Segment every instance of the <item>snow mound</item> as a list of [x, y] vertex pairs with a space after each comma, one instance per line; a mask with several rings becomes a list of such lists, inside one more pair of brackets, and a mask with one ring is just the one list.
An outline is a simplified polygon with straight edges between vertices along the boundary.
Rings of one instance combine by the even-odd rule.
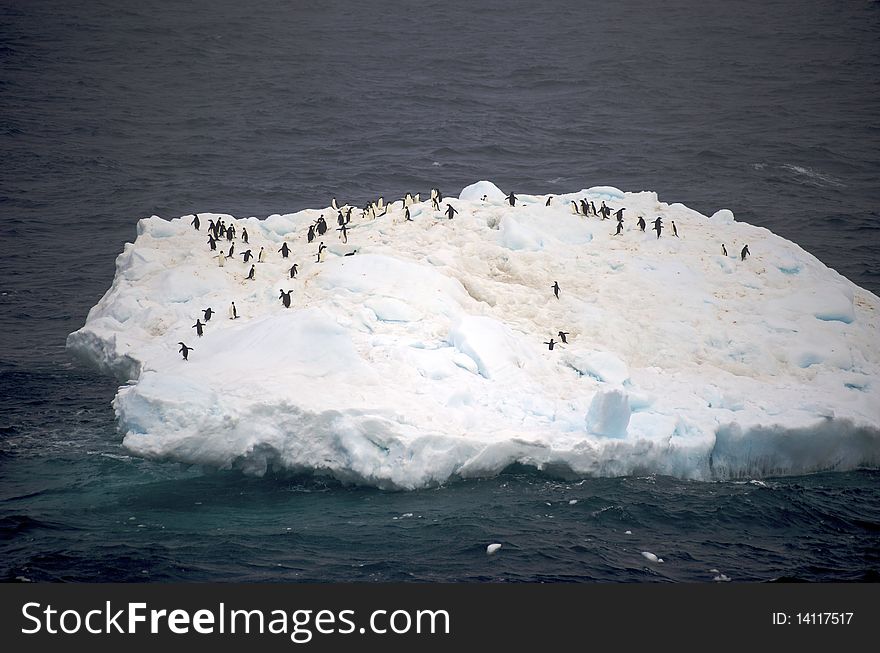
[[[762, 228], [736, 221], [727, 209], [706, 217], [681, 204], [662, 204], [653, 192], [628, 193], [605, 185], [550, 197], [521, 193], [512, 208], [497, 185], [482, 180], [460, 191], [455, 220], [437, 219], [428, 201], [410, 205], [411, 221], [405, 221], [400, 201], [374, 219], [354, 209], [345, 244], [334, 230], [309, 243], [305, 232], [328, 207], [257, 219], [202, 213], [200, 232], [191, 227], [192, 215], [166, 220], [155, 216], [137, 221], [137, 238], [118, 255], [113, 284], [66, 343], [70, 352], [123, 382], [113, 403], [126, 449], [137, 455], [262, 474], [271, 468], [330, 475], [345, 482], [409, 489], [441, 483], [451, 478], [493, 475], [516, 463], [575, 477], [657, 473], [693, 479], [753, 478], [880, 465], [880, 350], [877, 346], [880, 302], [793, 244]], [[221, 267], [207, 244], [207, 223], [220, 220], [237, 227], [234, 255]], [[584, 198], [626, 210], [623, 234], [615, 235], [614, 222], [575, 214], [570, 201]], [[638, 230], [637, 217], [675, 221], [682, 239]], [[265, 262], [243, 262], [243, 252], [265, 250]], [[180, 341], [193, 348], [185, 361], [178, 351]], [[743, 262], [737, 254], [746, 243], [753, 254]], [[283, 241], [291, 248], [289, 259], [278, 253]], [[221, 237], [217, 247], [226, 253], [232, 243]], [[205, 325], [202, 338], [193, 327], [197, 318]], [[239, 236], [245, 226], [251, 239], [246, 245]], [[290, 291], [290, 308], [278, 296]], [[233, 301], [239, 318], [227, 317]], [[317, 244], [327, 245], [319, 262]], [[245, 278], [254, 264], [257, 279]], [[559, 281], [559, 299], [550, 287]]]

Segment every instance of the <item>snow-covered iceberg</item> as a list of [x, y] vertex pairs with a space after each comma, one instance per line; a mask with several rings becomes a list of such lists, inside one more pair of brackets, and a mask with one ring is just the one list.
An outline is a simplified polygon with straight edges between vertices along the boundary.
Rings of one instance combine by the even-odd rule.
[[[113, 403], [127, 448], [136, 455], [262, 473], [271, 468], [329, 474], [341, 480], [392, 488], [416, 488], [458, 477], [492, 475], [515, 463], [573, 476], [656, 473], [696, 479], [792, 474], [880, 465], [880, 301], [794, 244], [721, 210], [709, 218], [679, 204], [663, 204], [653, 192], [627, 193], [605, 186], [549, 197], [520, 195], [512, 207], [494, 184], [483, 180], [433, 209], [430, 202], [412, 203], [407, 221], [401, 200], [376, 217], [354, 208], [344, 243], [333, 209], [308, 210], [261, 219], [201, 214], [202, 230], [196, 232], [189, 217], [140, 219], [137, 239], [118, 256], [112, 286], [66, 343], [70, 351], [124, 382]], [[221, 219], [236, 226], [235, 255], [222, 266], [207, 244], [206, 223]], [[615, 236], [617, 221], [575, 213], [581, 200], [625, 209], [623, 232]], [[322, 213], [332, 227], [309, 244], [305, 232]], [[192, 326], [209, 306], [215, 311], [200, 338]], [[262, 248], [266, 261], [243, 263], [242, 252]], [[278, 291], [292, 290], [291, 308], [283, 307]], [[194, 348], [185, 361], [178, 352], [180, 341]], [[659, 239], [651, 226], [660, 215], [664, 226]], [[227, 309], [234, 300], [240, 318], [228, 319]], [[320, 263], [316, 255], [320, 240], [328, 246]], [[450, 203], [459, 212], [450, 221], [444, 211]], [[285, 241], [292, 252], [286, 259], [278, 251]]]

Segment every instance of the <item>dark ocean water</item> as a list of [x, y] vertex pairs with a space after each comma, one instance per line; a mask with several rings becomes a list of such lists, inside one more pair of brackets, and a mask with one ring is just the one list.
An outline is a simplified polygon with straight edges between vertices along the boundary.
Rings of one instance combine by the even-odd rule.
[[[672, 2], [376, 2], [204, 3], [11, 0], [0, 6], [0, 578], [73, 581], [308, 580], [711, 581], [722, 574], [734, 580], [880, 580], [880, 473], [874, 470], [738, 483], [696, 483], [661, 477], [562, 481], [524, 469], [417, 492], [387, 492], [280, 474], [260, 479], [132, 458], [121, 448], [110, 404], [116, 383], [70, 361], [63, 344], [112, 282], [115, 257], [134, 236], [137, 218], [214, 211], [248, 217], [328, 205], [331, 195], [355, 204], [438, 186], [448, 195], [481, 178], [521, 193], [567, 192], [598, 184], [658, 192], [663, 202], [681, 202], [708, 215], [722, 207], [796, 242], [853, 281], [880, 293], [880, 3], [864, 1]], [[504, 544], [496, 557], [484, 554], [490, 541]], [[665, 561], [651, 565], [639, 552], [652, 551]]]

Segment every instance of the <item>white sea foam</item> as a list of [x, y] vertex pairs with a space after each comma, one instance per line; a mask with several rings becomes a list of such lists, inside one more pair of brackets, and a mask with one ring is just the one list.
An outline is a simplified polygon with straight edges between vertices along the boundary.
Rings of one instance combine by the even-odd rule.
[[[514, 462], [572, 476], [666, 474], [693, 479], [756, 478], [880, 465], [879, 299], [828, 268], [796, 245], [720, 210], [708, 218], [680, 204], [666, 205], [652, 192], [627, 193], [604, 185], [554, 197], [521, 195], [513, 208], [497, 185], [482, 180], [443, 202], [440, 212], [425, 202], [410, 207], [413, 222], [405, 222], [399, 202], [384, 216], [369, 221], [354, 211], [347, 245], [326, 233], [325, 262], [316, 263], [316, 243], [306, 243], [306, 228], [324, 209], [234, 221], [250, 233], [250, 250], [270, 253], [252, 282], [239, 255], [220, 268], [188, 217], [165, 220], [155, 216], [138, 222], [138, 238], [118, 256], [112, 286], [67, 341], [69, 350], [124, 382], [113, 403], [128, 451], [140, 456], [264, 473], [269, 467], [326, 474], [342, 480], [390, 488], [419, 488], [457, 477], [492, 476]], [[625, 232], [615, 237], [613, 222], [573, 214], [569, 201], [583, 198], [625, 210]], [[638, 230], [637, 216], [676, 223], [682, 238]], [[216, 311], [200, 339], [191, 327], [209, 305]], [[292, 290], [292, 308], [282, 307], [278, 289]], [[194, 348], [185, 362], [178, 352], [179, 340]], [[567, 343], [545, 344], [561, 330], [568, 332]], [[240, 320], [225, 317], [230, 301], [235, 301]], [[460, 211], [451, 221], [442, 212], [448, 202]], [[276, 252], [285, 240], [292, 250], [288, 260]], [[293, 261], [301, 268], [297, 279], [288, 278]], [[742, 261], [738, 252], [747, 243], [752, 255]], [[219, 214], [199, 214], [204, 225]], [[558, 300], [550, 288], [556, 280], [561, 288]]]

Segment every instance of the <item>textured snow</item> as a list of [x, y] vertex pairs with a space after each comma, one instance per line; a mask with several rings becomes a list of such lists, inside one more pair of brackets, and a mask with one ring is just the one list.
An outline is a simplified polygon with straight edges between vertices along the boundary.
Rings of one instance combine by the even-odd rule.
[[[346, 244], [339, 241], [333, 209], [312, 209], [260, 219], [201, 213], [202, 231], [192, 229], [192, 215], [166, 220], [155, 216], [138, 221], [136, 239], [117, 257], [114, 283], [67, 342], [70, 351], [124, 382], [113, 403], [126, 449], [137, 455], [263, 474], [270, 468], [327, 474], [344, 481], [390, 488], [417, 488], [459, 477], [494, 475], [515, 462], [578, 477], [657, 473], [693, 479], [753, 478], [880, 465], [879, 298], [848, 281], [796, 245], [765, 230], [736, 220], [726, 208], [708, 218], [681, 204], [663, 204], [653, 192], [628, 193], [603, 185], [553, 197], [519, 194], [514, 208], [495, 184], [483, 180], [442, 201], [438, 212], [427, 201], [410, 206], [412, 221], [405, 221], [401, 201], [373, 220], [354, 209]], [[206, 243], [208, 219], [221, 219], [249, 232], [248, 246], [236, 237], [236, 254], [221, 267]], [[575, 215], [570, 202], [583, 198], [625, 210], [624, 233], [614, 236], [616, 221]], [[307, 227], [323, 213], [332, 231], [307, 244]], [[200, 339], [191, 327], [209, 305], [215, 312]], [[264, 263], [242, 262], [242, 251], [267, 252]], [[650, 224], [661, 215], [665, 229], [658, 240]], [[279, 290], [292, 290], [290, 309], [279, 301]], [[193, 348], [185, 362], [178, 352], [180, 340]], [[448, 203], [460, 211], [452, 221], [443, 214]], [[320, 240], [327, 246], [322, 263], [315, 262]], [[283, 241], [292, 249], [288, 259], [277, 253]], [[643, 234], [635, 224], [641, 214], [649, 225]], [[743, 262], [738, 252], [747, 243], [752, 254]], [[226, 318], [232, 300], [241, 318]], [[298, 277], [288, 278], [291, 264], [299, 264]], [[244, 279], [256, 264], [256, 280]], [[682, 238], [671, 236], [672, 219]], [[566, 344], [555, 334], [568, 331]]]

